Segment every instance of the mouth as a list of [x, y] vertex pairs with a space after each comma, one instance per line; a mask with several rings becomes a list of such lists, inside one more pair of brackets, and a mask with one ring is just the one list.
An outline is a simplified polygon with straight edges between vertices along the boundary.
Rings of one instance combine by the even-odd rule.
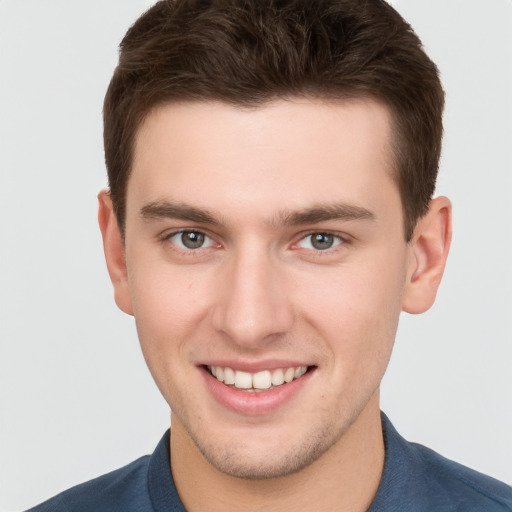
[[231, 388], [242, 391], [255, 393], [273, 390], [299, 379], [307, 373], [313, 370], [314, 367], [304, 366], [296, 366], [281, 368], [264, 370], [253, 373], [234, 369], [230, 367], [216, 366], [209, 365], [204, 368], [220, 382]]
[[309, 388], [317, 366], [299, 365], [286, 366], [272, 365], [267, 367], [258, 365], [252, 368], [248, 364], [241, 367], [228, 366], [218, 362], [213, 364], [203, 364], [201, 369], [205, 379], [205, 383], [211, 394], [219, 404], [229, 410], [245, 417], [255, 417], [266, 418], [276, 410], [298, 404], [296, 397], [303, 396], [301, 390]]

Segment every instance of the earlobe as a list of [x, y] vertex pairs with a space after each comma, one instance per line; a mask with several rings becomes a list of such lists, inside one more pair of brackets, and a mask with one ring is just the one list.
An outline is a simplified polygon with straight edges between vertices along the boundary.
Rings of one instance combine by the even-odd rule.
[[108, 270], [114, 289], [115, 302], [122, 311], [132, 316], [133, 314], [130, 291], [129, 286], [124, 243], [112, 203], [109, 190], [102, 190], [98, 195], [98, 201], [99, 205], [98, 214], [98, 220], [103, 240], [104, 252]]
[[405, 292], [402, 307], [404, 311], [415, 314], [422, 313], [428, 310], [434, 302], [445, 267], [450, 245], [452, 232], [451, 223], [451, 202], [445, 197], [439, 197], [431, 201], [427, 214], [419, 220], [415, 230], [414, 237], [410, 244], [410, 259]]

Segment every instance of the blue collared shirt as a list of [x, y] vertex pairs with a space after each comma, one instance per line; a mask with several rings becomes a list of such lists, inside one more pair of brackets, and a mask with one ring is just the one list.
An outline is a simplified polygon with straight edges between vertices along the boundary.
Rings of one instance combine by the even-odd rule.
[[[512, 487], [445, 458], [421, 445], [408, 442], [399, 435], [386, 416], [382, 414], [383, 432], [386, 452], [383, 476], [374, 500], [368, 512], [512, 512]], [[70, 489], [34, 508], [28, 512], [186, 512], [175, 487], [170, 468], [169, 431], [167, 431], [151, 456], [145, 456], [122, 468]]]

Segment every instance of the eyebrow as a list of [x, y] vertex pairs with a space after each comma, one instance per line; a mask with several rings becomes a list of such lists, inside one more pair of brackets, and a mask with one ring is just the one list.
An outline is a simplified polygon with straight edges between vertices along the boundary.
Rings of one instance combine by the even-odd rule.
[[197, 223], [210, 224], [219, 224], [221, 223], [213, 214], [206, 210], [201, 209], [185, 204], [171, 203], [167, 201], [156, 201], [143, 206], [140, 211], [141, 216], [144, 220], [163, 219], [169, 218], [172, 219], [179, 219]]
[[[374, 213], [363, 207], [342, 203], [337, 204], [321, 204], [293, 212], [284, 211], [277, 214], [269, 223], [273, 226], [295, 226], [307, 224], [313, 224], [333, 220], [357, 220], [374, 221], [376, 217]], [[145, 220], [172, 219], [178, 219], [202, 224], [215, 225], [222, 225], [223, 221], [207, 210], [181, 203], [173, 203], [165, 200], [149, 203], [141, 208], [140, 215]]]
[[313, 224], [326, 221], [335, 220], [362, 220], [375, 221], [375, 214], [366, 208], [349, 204], [341, 203], [339, 204], [328, 204], [315, 206], [311, 208], [307, 208], [294, 212], [280, 214], [277, 219], [277, 224], [289, 225], [293, 226], [307, 224]]

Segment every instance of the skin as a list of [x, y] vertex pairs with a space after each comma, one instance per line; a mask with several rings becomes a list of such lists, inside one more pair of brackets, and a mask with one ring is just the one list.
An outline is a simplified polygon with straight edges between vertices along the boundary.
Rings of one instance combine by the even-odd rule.
[[[265, 505], [276, 511], [299, 507], [314, 510], [367, 510], [377, 490], [385, 460], [379, 412], [379, 386], [389, 360], [401, 310], [420, 314], [432, 305], [443, 272], [451, 236], [451, 206], [446, 198], [433, 199], [428, 214], [418, 222], [413, 240], [405, 243], [400, 195], [392, 176], [390, 117], [386, 107], [372, 100], [329, 103], [318, 100], [280, 100], [256, 109], [239, 109], [218, 102], [170, 104], [151, 112], [137, 133], [132, 171], [128, 184], [125, 240], [121, 236], [107, 190], [100, 194], [100, 220], [106, 257], [118, 307], [135, 318], [144, 356], [159, 388], [172, 409], [171, 464], [176, 485], [187, 510], [260, 510]], [[310, 369], [296, 392], [270, 411], [242, 413], [225, 406], [210, 392], [205, 364], [260, 369], [293, 363]], [[205, 234], [205, 244], [195, 250], [182, 245], [181, 233], [188, 230]], [[311, 233], [332, 233], [333, 246], [319, 251], [312, 244]]]

